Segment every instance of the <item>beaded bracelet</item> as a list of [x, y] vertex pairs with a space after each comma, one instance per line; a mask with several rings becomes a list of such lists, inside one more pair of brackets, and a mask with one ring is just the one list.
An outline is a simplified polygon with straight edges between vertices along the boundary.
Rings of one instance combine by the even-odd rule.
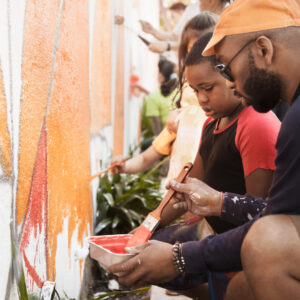
[[186, 266], [182, 253], [182, 244], [180, 244], [177, 240], [176, 242], [173, 246], [173, 264], [177, 273], [184, 276], [186, 273]]

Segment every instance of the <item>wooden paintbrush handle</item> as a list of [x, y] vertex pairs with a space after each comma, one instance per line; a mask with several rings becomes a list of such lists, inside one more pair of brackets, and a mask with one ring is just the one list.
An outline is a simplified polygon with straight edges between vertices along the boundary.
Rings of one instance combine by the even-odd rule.
[[125, 158], [119, 163], [111, 163], [111, 165], [110, 165], [105, 169], [102, 170], [95, 174], [90, 177], [90, 181], [98, 177], [104, 173], [112, 169], [118, 165], [122, 165], [121, 166], [130, 158]]
[[[162, 211], [164, 208], [169, 202], [174, 195], [175, 191], [173, 189], [169, 189], [158, 207], [152, 212], [150, 214], [154, 217], [160, 220]], [[176, 182], [177, 181], [181, 183], [183, 182], [191, 170], [193, 166], [194, 165], [190, 162], [189, 162], [185, 164], [183, 168], [179, 174], [176, 178]]]

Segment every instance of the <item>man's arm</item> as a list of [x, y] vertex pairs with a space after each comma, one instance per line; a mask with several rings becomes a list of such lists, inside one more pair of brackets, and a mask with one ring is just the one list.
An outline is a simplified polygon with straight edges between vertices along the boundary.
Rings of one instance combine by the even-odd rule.
[[186, 265], [188, 273], [197, 274], [206, 271], [226, 272], [237, 271], [242, 269], [240, 253], [242, 243], [248, 231], [256, 219], [263, 216], [263, 212], [243, 225], [221, 234], [208, 236], [208, 237], [201, 241], [193, 241], [184, 243], [182, 252]]
[[220, 218], [236, 225], [241, 225], [250, 221], [267, 206], [267, 201], [262, 198], [258, 198], [247, 194], [245, 195], [240, 195], [232, 193], [224, 193], [223, 201], [221, 211]]
[[[222, 234], [210, 236], [201, 241], [197, 241], [187, 242], [183, 244], [182, 252], [188, 274], [199, 274], [210, 270], [224, 272], [235, 271], [242, 270], [241, 262], [240, 251], [243, 240], [254, 220]], [[118, 279], [119, 282], [127, 286], [163, 283], [171, 280], [179, 275], [173, 264], [173, 254], [172, 245], [163, 242], [155, 241], [151, 241], [147, 243], [133, 248], [126, 249], [136, 256], [124, 262], [111, 266], [107, 271], [114, 274], [122, 272], [122, 275]]]

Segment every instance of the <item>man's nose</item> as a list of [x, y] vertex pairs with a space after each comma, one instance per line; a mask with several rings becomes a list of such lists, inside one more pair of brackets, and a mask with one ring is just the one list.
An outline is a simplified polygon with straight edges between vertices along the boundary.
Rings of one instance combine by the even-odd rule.
[[235, 89], [235, 83], [228, 80], [226, 80], [226, 83], [227, 87], [231, 89]]

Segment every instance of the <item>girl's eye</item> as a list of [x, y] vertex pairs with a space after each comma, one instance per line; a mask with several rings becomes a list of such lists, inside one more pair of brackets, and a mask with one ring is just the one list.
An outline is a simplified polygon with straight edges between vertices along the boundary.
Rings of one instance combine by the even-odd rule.
[[213, 88], [213, 86], [209, 86], [211, 87], [204, 88], [204, 91], [208, 92], [212, 90]]

